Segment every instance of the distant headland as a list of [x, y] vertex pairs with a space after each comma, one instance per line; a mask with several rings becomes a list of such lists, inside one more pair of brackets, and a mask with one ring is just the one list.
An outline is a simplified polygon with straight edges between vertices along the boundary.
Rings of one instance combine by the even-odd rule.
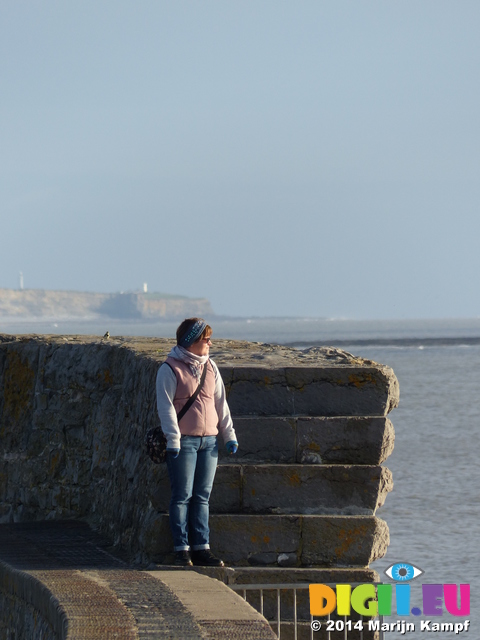
[[120, 319], [144, 320], [161, 319], [177, 319], [192, 316], [212, 316], [213, 312], [209, 301], [204, 298], [195, 298], [159, 293], [136, 292], [100, 293], [35, 289], [0, 289], [0, 318], [27, 318], [90, 319], [104, 317]]

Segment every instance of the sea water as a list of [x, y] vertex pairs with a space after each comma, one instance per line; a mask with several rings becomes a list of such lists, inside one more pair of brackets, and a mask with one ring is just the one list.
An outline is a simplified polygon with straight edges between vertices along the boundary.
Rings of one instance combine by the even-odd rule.
[[[392, 367], [400, 382], [400, 405], [389, 414], [396, 430], [395, 449], [385, 464], [393, 471], [394, 488], [376, 514], [388, 523], [391, 541], [386, 556], [371, 565], [385, 582], [390, 582], [383, 572], [393, 563], [406, 562], [422, 569], [425, 573], [411, 584], [411, 607], [421, 606], [421, 583], [469, 583], [471, 587], [471, 628], [467, 635], [474, 640], [480, 639], [480, 615], [477, 611], [480, 591], [480, 475], [478, 459], [480, 448], [480, 320], [364, 321], [256, 318], [242, 319], [211, 319], [214, 336], [286, 344], [341, 344], [341, 348]], [[54, 321], [42, 322], [0, 323], [0, 333], [80, 333], [101, 336], [108, 329], [112, 335], [148, 335], [173, 338], [177, 323], [145, 323], [101, 321]], [[422, 638], [429, 632], [420, 633], [420, 619], [410, 615], [405, 621], [414, 621], [418, 630], [409, 637]], [[445, 613], [437, 622], [458, 621]], [[392, 632], [387, 635], [391, 640], [406, 636]], [[452, 633], [438, 633], [440, 637], [450, 640]], [[393, 615], [388, 621], [396, 621], [400, 617]], [[212, 355], [214, 359], [215, 347], [213, 342]]]

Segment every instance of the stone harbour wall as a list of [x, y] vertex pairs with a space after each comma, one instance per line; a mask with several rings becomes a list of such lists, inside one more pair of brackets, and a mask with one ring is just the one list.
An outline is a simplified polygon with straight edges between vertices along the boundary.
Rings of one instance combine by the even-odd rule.
[[[398, 383], [392, 369], [336, 349], [316, 348], [302, 352], [279, 346], [216, 339], [211, 354], [223, 375], [240, 445], [237, 457], [227, 458], [223, 451], [212, 496], [212, 545], [230, 563], [239, 567], [367, 567], [369, 563], [385, 554], [388, 543], [388, 526], [374, 515], [392, 487], [391, 473], [381, 465], [393, 449], [393, 427], [387, 415], [398, 404]], [[136, 563], [169, 563], [172, 544], [168, 524], [169, 486], [165, 466], [152, 464], [144, 452], [145, 431], [158, 424], [155, 402], [155, 375], [174, 342], [166, 339], [140, 338], [103, 339], [92, 336], [0, 336], [0, 523], [85, 519]]]

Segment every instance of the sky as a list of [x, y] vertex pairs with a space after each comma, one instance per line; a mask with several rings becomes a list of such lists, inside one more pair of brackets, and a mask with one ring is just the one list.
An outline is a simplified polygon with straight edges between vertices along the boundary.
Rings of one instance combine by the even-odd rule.
[[362, 318], [480, 317], [477, 279], [480, 271], [480, 37], [480, 3], [476, 0], [333, 0], [329, 1], [195, 0], [84, 0], [77, 2], [46, 0], [0, 0], [0, 288], [18, 288], [21, 270], [25, 288], [111, 292], [141, 289], [145, 281], [149, 291], [209, 298], [217, 315], [292, 316]]

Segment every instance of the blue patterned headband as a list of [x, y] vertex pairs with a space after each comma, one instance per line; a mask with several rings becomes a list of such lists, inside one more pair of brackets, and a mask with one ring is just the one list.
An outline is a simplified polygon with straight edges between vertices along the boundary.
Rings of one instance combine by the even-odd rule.
[[187, 330], [179, 341], [179, 345], [185, 348], [193, 344], [200, 336], [203, 332], [207, 325], [206, 321], [198, 320], [193, 323]]

